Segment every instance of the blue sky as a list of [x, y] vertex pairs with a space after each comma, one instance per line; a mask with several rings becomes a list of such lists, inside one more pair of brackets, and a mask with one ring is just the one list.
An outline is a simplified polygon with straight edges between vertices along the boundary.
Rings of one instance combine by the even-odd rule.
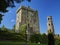
[[54, 25], [54, 29], [56, 34], [60, 34], [60, 0], [33, 0], [30, 2], [24, 1], [24, 2], [17, 4], [16, 2], [15, 5], [17, 7], [12, 8], [8, 8], [6, 9], [10, 11], [6, 13], [4, 13], [4, 14], [2, 22], [0, 25], [1, 28], [2, 25], [6, 25], [4, 26], [10, 29], [12, 29], [14, 24], [16, 23], [16, 11], [21, 5], [28, 6], [29, 6], [35, 10], [38, 10], [39, 20], [40, 32], [42, 33], [46, 33], [47, 29], [47, 16], [52, 16], [53, 23]]

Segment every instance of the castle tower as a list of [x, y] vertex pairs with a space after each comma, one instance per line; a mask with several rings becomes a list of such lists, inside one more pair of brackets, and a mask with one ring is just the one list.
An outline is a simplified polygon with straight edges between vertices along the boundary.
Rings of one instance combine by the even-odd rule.
[[15, 13], [17, 13], [16, 18], [16, 25], [15, 32], [19, 32], [19, 27], [24, 24], [27, 24], [28, 26], [29, 31], [31, 32], [35, 32], [36, 33], [41, 32], [39, 30], [39, 26], [38, 15], [38, 11], [32, 9], [28, 6], [29, 7], [20, 6], [22, 7], [18, 8], [17, 12]]
[[52, 18], [52, 16], [48, 16], [47, 19], [47, 34], [52, 33], [54, 34], [54, 28]]

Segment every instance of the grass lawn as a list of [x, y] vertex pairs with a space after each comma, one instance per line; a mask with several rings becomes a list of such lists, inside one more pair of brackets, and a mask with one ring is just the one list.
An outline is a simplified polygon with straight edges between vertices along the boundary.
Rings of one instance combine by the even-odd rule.
[[42, 44], [30, 43], [28, 44], [20, 42], [0, 42], [0, 45], [44, 45], [46, 44]]

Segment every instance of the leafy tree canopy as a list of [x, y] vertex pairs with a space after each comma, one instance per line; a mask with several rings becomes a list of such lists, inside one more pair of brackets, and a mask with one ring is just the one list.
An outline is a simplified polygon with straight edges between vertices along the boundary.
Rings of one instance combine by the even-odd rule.
[[[0, 12], [7, 12], [6, 8], [9, 7], [15, 7], [14, 2], [15, 1], [16, 3], [20, 3], [24, 1], [26, 0], [24, 0], [0, 0]], [[27, 0], [26, 1], [30, 2], [32, 0]]]
[[0, 23], [1, 25], [2, 17], [4, 15], [0, 14]]

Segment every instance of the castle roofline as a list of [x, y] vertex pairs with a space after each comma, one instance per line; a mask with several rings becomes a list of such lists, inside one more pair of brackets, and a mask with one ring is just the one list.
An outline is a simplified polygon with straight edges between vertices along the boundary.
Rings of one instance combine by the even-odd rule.
[[34, 12], [38, 12], [38, 11], [30, 8], [30, 6], [26, 7], [25, 6], [21, 6], [17, 9], [16, 13], [17, 13], [21, 10], [19, 9], [22, 9], [28, 10]]
[[50, 18], [52, 19], [52, 16], [47, 16], [47, 19]]

